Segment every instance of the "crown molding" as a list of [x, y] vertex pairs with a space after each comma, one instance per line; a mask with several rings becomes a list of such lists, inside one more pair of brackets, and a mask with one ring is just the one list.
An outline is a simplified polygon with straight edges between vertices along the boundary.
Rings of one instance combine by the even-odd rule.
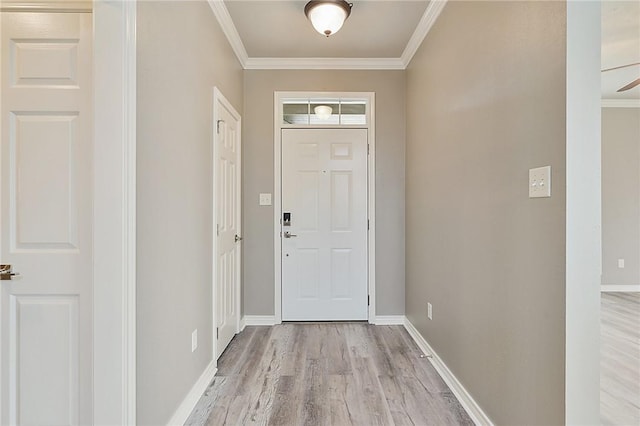
[[412, 36], [406, 46], [401, 57], [401, 59], [405, 69], [409, 64], [439, 16], [447, 2], [447, 0], [431, 0], [428, 5]]
[[250, 70], [404, 70], [405, 68], [400, 58], [249, 58], [246, 62], [244, 68]]
[[60, 12], [79, 13], [92, 12], [93, 8], [93, 3], [89, 0], [68, 1], [50, 0], [32, 1], [10, 0], [0, 0], [0, 10], [4, 12]]
[[602, 107], [615, 108], [640, 108], [640, 99], [602, 99], [601, 104]]
[[232, 48], [242, 67], [246, 69], [246, 64], [249, 58], [243, 43], [223, 0], [208, 0], [209, 4]]
[[448, 0], [431, 0], [407, 45], [404, 50], [402, 56], [398, 58], [301, 58], [249, 57], [240, 36], [226, 7], [223, 0], [207, 0], [242, 67], [249, 70], [376, 70], [403, 70], [407, 67], [443, 9]]

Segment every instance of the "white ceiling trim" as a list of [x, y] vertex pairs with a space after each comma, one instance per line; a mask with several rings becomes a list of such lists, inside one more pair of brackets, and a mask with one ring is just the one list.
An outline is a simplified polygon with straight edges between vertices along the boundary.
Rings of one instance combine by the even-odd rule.
[[303, 69], [320, 70], [334, 69], [341, 70], [404, 70], [409, 64], [446, 4], [447, 0], [431, 0], [400, 58], [271, 58], [250, 58], [223, 0], [208, 0], [210, 6], [240, 63], [243, 68], [252, 70], [267, 69], [292, 69], [299, 70]]
[[302, 70], [306, 69], [311, 70], [405, 70], [405, 66], [400, 58], [249, 58], [245, 64], [244, 68], [251, 70], [272, 70], [279, 69]]
[[69, 1], [48, 0], [38, 1], [4, 0], [0, 1], [0, 10], [3, 12], [23, 12], [27, 11], [36, 12], [79, 12], [77, 13], [91, 12], [93, 8], [92, 1], [87, 0]]
[[640, 108], [640, 99], [602, 99], [601, 105], [602, 107], [617, 108]]
[[401, 57], [405, 69], [409, 64], [439, 16], [448, 0], [431, 0], [428, 5], [412, 36], [406, 46]]
[[249, 58], [243, 43], [228, 11], [223, 1], [224, 0], [208, 0], [210, 6], [230, 44], [235, 54], [244, 69]]

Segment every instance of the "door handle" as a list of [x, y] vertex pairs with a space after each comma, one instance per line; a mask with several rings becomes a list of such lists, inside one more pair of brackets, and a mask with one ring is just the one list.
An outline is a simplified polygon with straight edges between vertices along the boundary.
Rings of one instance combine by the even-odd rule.
[[21, 276], [19, 275], [21, 274], [12, 272], [12, 265], [5, 264], [1, 264], [3, 265], [0, 265], [0, 280], [11, 280], [16, 276]]
[[239, 241], [243, 240], [243, 237], [240, 237], [240, 236], [236, 234], [235, 237], [235, 242], [239, 242]]
[[297, 237], [297, 234], [293, 234], [288, 231], [285, 231], [284, 233], [284, 237], [287, 238]]

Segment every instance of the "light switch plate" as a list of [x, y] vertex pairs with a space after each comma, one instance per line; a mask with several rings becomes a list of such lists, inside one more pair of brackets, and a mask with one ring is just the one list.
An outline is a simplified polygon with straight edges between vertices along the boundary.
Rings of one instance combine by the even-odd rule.
[[259, 196], [259, 204], [262, 206], [268, 206], [272, 205], [271, 197], [271, 193], [260, 193]]
[[551, 197], [551, 166], [546, 166], [544, 167], [535, 168], [529, 170], [529, 198]]
[[618, 259], [618, 268], [622, 269], [625, 268], [625, 260], [623, 259]]

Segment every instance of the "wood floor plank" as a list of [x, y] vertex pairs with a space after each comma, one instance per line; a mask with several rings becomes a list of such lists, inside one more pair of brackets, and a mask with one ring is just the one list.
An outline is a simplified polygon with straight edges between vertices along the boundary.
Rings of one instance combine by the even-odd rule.
[[429, 392], [434, 393], [442, 392], [448, 390], [446, 383], [435, 370], [428, 359], [417, 346], [406, 330], [388, 326], [386, 327], [379, 327], [379, 332], [386, 343], [389, 350], [390, 363], [393, 365], [394, 375], [405, 376], [415, 376]]
[[408, 413], [405, 398], [400, 383], [394, 376], [380, 376], [379, 379], [388, 404], [391, 416], [395, 425], [398, 426], [412, 426], [416, 424]]
[[385, 397], [378, 378], [378, 372], [373, 361], [369, 358], [354, 358], [352, 361], [354, 368], [354, 375], [358, 387], [361, 391], [361, 397], [365, 414], [368, 418], [365, 420], [370, 426], [379, 425], [387, 425], [392, 424], [392, 419], [388, 404]]
[[357, 386], [356, 380], [352, 374], [336, 375], [330, 375], [328, 379], [328, 398], [330, 418], [330, 424], [335, 425], [366, 425], [364, 412], [362, 406], [360, 394], [360, 390]]
[[326, 357], [328, 365], [328, 374], [333, 375], [341, 375], [350, 374], [352, 371], [349, 350], [344, 332], [344, 327], [340, 325], [332, 325], [327, 328], [326, 353]]
[[445, 416], [451, 419], [451, 424], [465, 426], [473, 426], [474, 424], [468, 414], [463, 408], [451, 390], [448, 390], [438, 393], [438, 397], [436, 400], [436, 410], [441, 413], [446, 413]]
[[228, 378], [223, 376], [216, 376], [205, 391], [199, 402], [190, 415], [185, 424], [189, 426], [194, 425], [200, 425], [206, 423], [208, 417], [213, 409], [214, 405], [218, 399], [224, 392], [227, 386], [226, 385]]
[[307, 334], [304, 327], [291, 324], [282, 324], [277, 327], [287, 327], [287, 329], [291, 335], [291, 337], [288, 341], [287, 350], [287, 355], [283, 361], [281, 367], [281, 374], [287, 376], [298, 376], [304, 374], [305, 363], [307, 356], [307, 345], [306, 338]]
[[326, 380], [327, 376], [327, 364], [325, 359], [307, 359], [306, 373], [304, 379], [304, 394], [302, 402], [302, 421], [299, 423], [305, 426], [322, 426], [328, 424], [328, 417], [327, 384]]
[[300, 381], [296, 381], [296, 378], [292, 376], [282, 376], [279, 381], [276, 392], [277, 398], [272, 408], [267, 424], [275, 426], [284, 426], [292, 424], [298, 424], [301, 408], [300, 387], [298, 386]]
[[640, 425], [640, 293], [602, 293], [601, 302], [601, 369], [600, 374], [601, 382], [600, 403], [602, 423], [606, 425]]
[[234, 337], [218, 360], [218, 367], [217, 376], [226, 376], [236, 374], [240, 371], [242, 365], [249, 353], [247, 350], [251, 345], [251, 341], [253, 338], [257, 328], [247, 328], [244, 333], [240, 333]]
[[426, 358], [420, 358], [421, 352], [402, 326], [375, 326], [364, 323], [326, 323], [298, 324], [286, 323], [272, 327], [248, 327], [234, 338], [219, 360], [218, 373], [189, 418], [188, 426], [216, 425], [348, 426], [353, 425], [371, 426], [378, 425], [427, 425], [472, 424], [467, 414]]

